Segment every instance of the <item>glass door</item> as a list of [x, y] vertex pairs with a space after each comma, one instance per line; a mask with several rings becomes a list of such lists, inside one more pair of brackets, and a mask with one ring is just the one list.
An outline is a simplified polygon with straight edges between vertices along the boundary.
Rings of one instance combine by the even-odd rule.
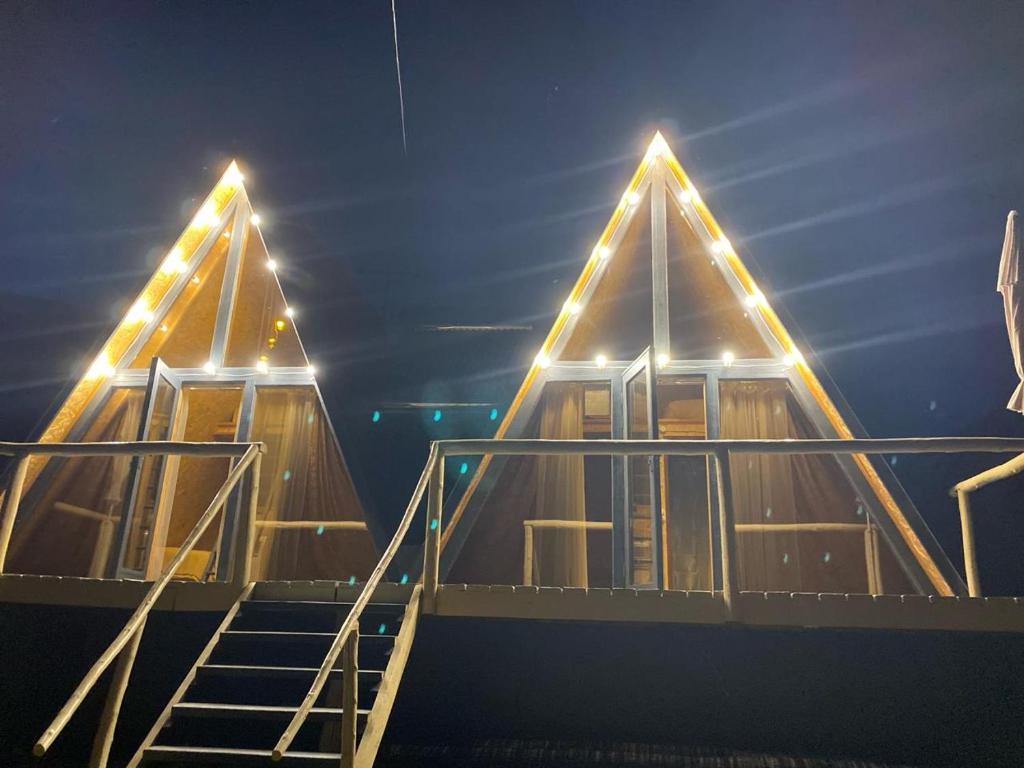
[[[119, 528], [117, 558], [112, 569], [118, 578], [145, 578], [153, 540], [167, 457], [163, 455], [133, 456], [128, 472], [126, 489]], [[170, 438], [181, 385], [160, 359], [154, 358], [151, 363], [136, 441], [163, 441]]]
[[[662, 549], [663, 531], [660, 497], [660, 463], [655, 456], [630, 456], [626, 458], [624, 483], [626, 514], [624, 519], [628, 527], [626, 579], [628, 586], [639, 587], [660, 588], [664, 586]], [[649, 348], [623, 372], [623, 434], [627, 439], [644, 440], [656, 439], [656, 389], [654, 385], [653, 354]]]

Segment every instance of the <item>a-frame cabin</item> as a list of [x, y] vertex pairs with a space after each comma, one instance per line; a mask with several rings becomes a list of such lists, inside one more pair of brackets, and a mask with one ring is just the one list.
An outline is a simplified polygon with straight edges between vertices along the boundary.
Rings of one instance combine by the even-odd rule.
[[[795, 340], [726, 237], [659, 132], [652, 141], [496, 433], [495, 438], [764, 439], [864, 436], [839, 394], [829, 391], [809, 349]], [[720, 583], [716, 478], [705, 457], [485, 456], [463, 495], [446, 514], [441, 571], [451, 583], [637, 587], [711, 591]], [[925, 594], [962, 594], [962, 582], [886, 463], [864, 455], [752, 455], [735, 466], [732, 479], [740, 589], [758, 591]]]
[[[287, 304], [237, 163], [232, 162], [223, 175], [37, 439], [42, 442], [118, 441], [263, 442], [267, 448], [261, 464], [252, 573], [257, 580], [365, 578], [378, 558], [372, 533], [295, 325], [298, 313]], [[5, 572], [153, 580], [186, 537], [228, 474], [233, 459], [190, 456], [33, 457], [29, 465], [21, 505]], [[233, 525], [244, 494], [236, 491], [218, 528], [209, 529], [180, 569], [177, 576], [205, 580], [225, 576], [230, 566]]]

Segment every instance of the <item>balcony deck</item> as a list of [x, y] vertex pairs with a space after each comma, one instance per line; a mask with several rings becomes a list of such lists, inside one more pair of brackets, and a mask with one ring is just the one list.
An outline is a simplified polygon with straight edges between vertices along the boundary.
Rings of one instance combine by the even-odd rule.
[[[584, 589], [527, 586], [440, 584], [435, 613], [440, 616], [489, 618], [697, 624], [710, 625], [735, 623], [766, 627], [814, 627], [897, 630], [1024, 633], [1024, 599], [1013, 597], [958, 597], [769, 592], [739, 592], [734, 616], [729, 616], [721, 593], [598, 588]], [[149, 586], [147, 582], [48, 576], [4, 575], [0, 577], [0, 602], [132, 609], [139, 604]], [[172, 581], [158, 601], [156, 611], [225, 611], [233, 604], [239, 591], [232, 584]], [[358, 595], [363, 585], [334, 581], [279, 581], [258, 583], [253, 596], [261, 599], [351, 602]], [[412, 584], [383, 583], [378, 589], [375, 599], [393, 602], [408, 601]]]

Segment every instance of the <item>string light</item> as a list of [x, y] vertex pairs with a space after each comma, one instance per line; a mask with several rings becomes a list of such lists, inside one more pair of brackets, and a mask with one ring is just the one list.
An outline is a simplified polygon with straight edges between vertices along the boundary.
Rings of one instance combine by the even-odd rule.
[[598, 368], [602, 368], [606, 367], [608, 360], [605, 354], [598, 354], [595, 359], [595, 362]]
[[134, 324], [143, 322], [148, 323], [154, 319], [154, 315], [153, 311], [149, 309], [143, 300], [139, 299], [130, 308], [125, 317], [125, 323]]
[[715, 241], [711, 247], [714, 254], [721, 254], [733, 251], [732, 250], [732, 246], [728, 239], [723, 236], [718, 240]]
[[184, 259], [182, 249], [178, 246], [174, 246], [161, 265], [160, 269], [161, 273], [167, 275], [184, 273], [187, 269], [187, 265]]
[[314, 365], [310, 364], [306, 366], [306, 371], [308, 375], [313, 376], [316, 374], [316, 368]]
[[693, 186], [689, 186], [687, 190], [689, 197], [689, 201], [693, 206], [698, 206], [703, 204], [702, 198], [698, 192]]
[[692, 193], [688, 190], [684, 190], [679, 194], [679, 199], [680, 203], [684, 205], [692, 202]]
[[657, 354], [656, 362], [658, 367], [661, 368], [665, 367], [668, 363], [670, 359], [668, 354], [664, 353]]
[[571, 300], [567, 300], [563, 306], [563, 310], [569, 314], [574, 316], [579, 314], [581, 310], [581, 305], [577, 302]]
[[600, 260], [606, 260], [610, 257], [611, 253], [611, 249], [606, 245], [601, 245], [596, 250], [597, 255]]
[[97, 357], [88, 370], [86, 374], [87, 379], [92, 380], [103, 377], [108, 377], [114, 374], [114, 368], [110, 362], [108, 357], [108, 353], [104, 351]]
[[232, 161], [225, 173], [223, 178], [226, 183], [232, 186], [237, 186], [244, 181], [244, 176], [238, 168], [236, 163]]
[[729, 351], [725, 351], [722, 356], [722, 361], [725, 366], [731, 366], [735, 360], [735, 356], [733, 352]]
[[254, 212], [250, 217], [250, 221], [252, 225], [259, 226], [261, 222], [261, 218], [259, 214]]
[[265, 374], [269, 372], [269, 366], [267, 360], [262, 358], [256, 361], [255, 367], [258, 373]]
[[192, 284], [199, 285], [200, 283], [200, 279], [198, 275], [196, 275], [192, 277], [191, 282]]
[[766, 299], [764, 295], [760, 290], [755, 288], [752, 293], [748, 294], [744, 299], [744, 302], [747, 307], [752, 308], [766, 304]]
[[207, 201], [199, 210], [196, 215], [194, 221], [194, 226], [202, 226], [213, 227], [219, 224], [220, 220], [215, 208], [213, 201]]
[[272, 272], [276, 272], [278, 266], [277, 262], [273, 259], [268, 259], [266, 263], [267, 268]]
[[207, 374], [212, 375], [216, 373], [216, 368], [215, 364], [211, 361], [207, 361], [202, 367]]
[[290, 306], [284, 310], [284, 314], [289, 318], [294, 318], [295, 314], [295, 310]]
[[632, 191], [627, 192], [624, 198], [626, 205], [631, 206], [638, 204], [640, 202], [641, 198], [640, 194], [634, 190], [630, 190]]
[[543, 369], [545, 369], [549, 367], [551, 363], [550, 359], [544, 352], [540, 352], [535, 356], [534, 362]]
[[789, 368], [798, 363], [804, 363], [804, 358], [800, 351], [795, 348], [783, 356], [783, 363]]
[[168, 332], [169, 328], [169, 327], [166, 323], [162, 323], [159, 328], [161, 332], [165, 332], [164, 333]]

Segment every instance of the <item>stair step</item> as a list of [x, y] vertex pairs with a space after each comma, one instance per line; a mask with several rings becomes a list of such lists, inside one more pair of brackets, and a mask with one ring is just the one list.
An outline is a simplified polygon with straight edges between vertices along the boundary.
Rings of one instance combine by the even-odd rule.
[[[222, 633], [221, 637], [231, 639], [236, 638], [250, 640], [280, 641], [291, 642], [330, 642], [337, 634], [333, 632], [300, 632], [269, 630], [228, 630]], [[360, 635], [361, 639], [366, 638], [387, 638], [393, 641], [397, 635], [384, 633]]]
[[[250, 766], [257, 762], [271, 764], [272, 750], [233, 748], [171, 746], [150, 746], [144, 752], [144, 763], [185, 763]], [[317, 752], [287, 752], [276, 765], [288, 767], [299, 766], [340, 765], [341, 753]]]
[[[199, 674], [233, 676], [288, 677], [305, 677], [312, 678], [320, 669], [312, 667], [302, 667], [258, 665], [224, 664], [206, 664], [198, 668]], [[360, 675], [379, 677], [384, 674], [381, 670], [358, 669]], [[330, 676], [341, 675], [342, 668], [335, 668], [330, 671]]]
[[[181, 702], [173, 706], [172, 716], [219, 718], [227, 718], [232, 719], [242, 717], [249, 719], [289, 719], [297, 712], [297, 707], [285, 706], [230, 704], [199, 702]], [[315, 707], [310, 710], [307, 721], [340, 721], [343, 709], [334, 707]], [[357, 709], [357, 715], [362, 718], [368, 716], [370, 709]]]

